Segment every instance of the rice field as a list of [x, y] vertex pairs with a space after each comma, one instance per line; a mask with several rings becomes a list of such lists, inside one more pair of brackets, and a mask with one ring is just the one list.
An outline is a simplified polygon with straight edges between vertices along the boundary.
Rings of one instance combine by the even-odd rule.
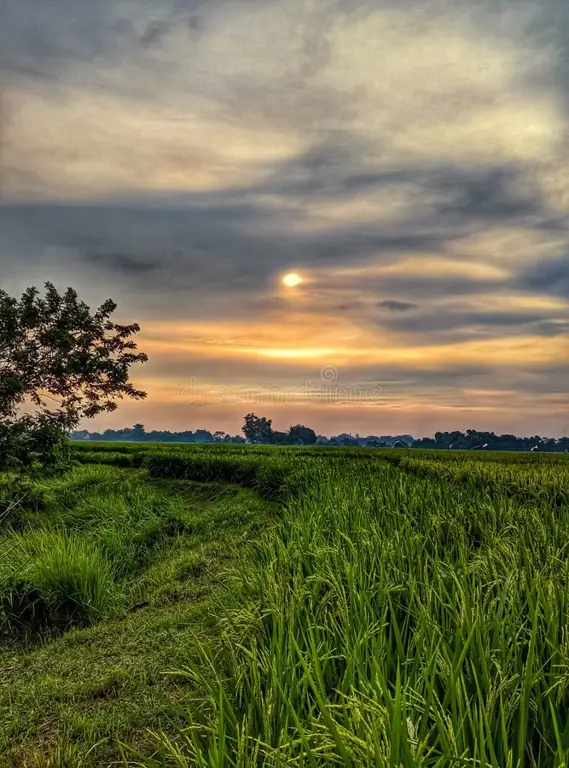
[[15, 487], [13, 478], [0, 478], [1, 550], [0, 750], [8, 766], [205, 766], [209, 768], [359, 766], [490, 766], [494, 768], [560, 768], [569, 764], [569, 462], [564, 455], [496, 454], [468, 452], [127, 444], [75, 446], [76, 466], [66, 475]]

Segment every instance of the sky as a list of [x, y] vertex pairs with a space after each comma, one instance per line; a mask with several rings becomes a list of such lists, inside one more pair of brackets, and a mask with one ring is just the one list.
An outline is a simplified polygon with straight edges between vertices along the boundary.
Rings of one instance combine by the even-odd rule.
[[[325, 434], [430, 434], [439, 429], [483, 429], [520, 434], [564, 435], [569, 429], [569, 6], [565, 0], [101, 0], [3, 0], [0, 12], [0, 287], [12, 294], [50, 279], [61, 289], [71, 284], [92, 307], [110, 296], [118, 303], [117, 320], [141, 323], [139, 343], [151, 361], [133, 371], [135, 383], [149, 392], [147, 401], [124, 403], [116, 413], [96, 419], [91, 428], [117, 428], [141, 421], [149, 429], [220, 429], [236, 433], [249, 410], [272, 417], [277, 429], [302, 422]], [[292, 271], [303, 281], [288, 288], [281, 279]]]

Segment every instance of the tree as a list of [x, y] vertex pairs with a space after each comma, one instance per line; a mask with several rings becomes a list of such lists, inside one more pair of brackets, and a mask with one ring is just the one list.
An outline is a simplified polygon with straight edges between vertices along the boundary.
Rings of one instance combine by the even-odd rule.
[[271, 430], [270, 440], [271, 444], [278, 445], [287, 445], [291, 444], [289, 433], [279, 431]]
[[28, 467], [39, 461], [44, 467], [54, 462], [68, 432], [84, 418], [91, 418], [103, 412], [113, 412], [117, 407], [117, 400], [126, 398], [143, 399], [147, 393], [135, 388], [129, 380], [130, 366], [147, 360], [147, 356], [139, 351], [132, 337], [140, 330], [138, 324], [120, 325], [110, 319], [117, 306], [110, 298], [93, 313], [70, 287], [61, 295], [49, 281], [42, 296], [36, 287], [29, 287], [18, 300], [0, 289], [0, 466]]
[[338, 444], [342, 446], [349, 447], [355, 447], [359, 444], [355, 437], [350, 434], [345, 433], [341, 433], [341, 434], [332, 439]]
[[305, 445], [312, 445], [316, 443], [317, 437], [315, 431], [308, 427], [298, 424], [289, 428], [289, 434], [290, 442]]
[[136, 441], [143, 441], [146, 436], [145, 425], [138, 423], [135, 424], [130, 432], [130, 439]]
[[249, 413], [244, 418], [244, 423], [242, 430], [248, 442], [261, 444], [270, 443], [272, 435], [272, 420], [260, 417], [253, 413]]
[[194, 441], [201, 443], [213, 443], [213, 437], [212, 433], [208, 430], [204, 429], [197, 429], [194, 434]]

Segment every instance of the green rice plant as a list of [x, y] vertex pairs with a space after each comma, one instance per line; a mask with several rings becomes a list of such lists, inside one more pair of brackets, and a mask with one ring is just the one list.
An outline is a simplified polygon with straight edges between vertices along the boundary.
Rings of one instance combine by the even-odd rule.
[[[97, 553], [87, 571], [95, 573], [100, 561], [109, 579], [100, 583], [110, 602], [81, 621], [89, 623], [127, 606], [156, 617], [156, 630], [167, 660], [173, 629], [183, 623], [187, 639], [169, 668], [144, 670], [143, 679], [168, 678], [175, 704], [148, 723], [154, 732], [153, 748], [127, 751], [126, 761], [145, 766], [312, 766], [328, 766], [558, 768], [569, 764], [569, 465], [566, 457], [455, 452], [224, 446], [112, 444], [80, 447], [75, 454], [90, 460], [61, 477], [37, 481], [43, 508], [28, 511], [19, 532], [6, 531], [1, 543], [19, 546], [2, 559], [1, 574], [40, 573], [50, 550], [57, 578], [35, 577], [26, 583], [35, 597], [56, 594], [56, 584], [64, 584], [61, 594], [96, 593], [95, 586], [76, 586], [63, 564]], [[215, 586], [205, 622], [194, 626], [178, 612], [184, 601], [198, 600]], [[77, 615], [57, 598], [48, 603], [47, 614], [72, 623]], [[136, 652], [142, 641], [125, 633], [129, 658], [145, 669]], [[224, 564], [211, 578], [212, 561]], [[112, 636], [114, 621], [104, 631]]]
[[106, 464], [123, 467], [131, 467], [140, 465], [139, 456], [136, 454], [125, 453], [117, 451], [109, 451], [105, 452], [93, 451], [82, 451], [78, 454], [81, 464], [89, 464], [102, 465]]
[[0, 596], [4, 618], [11, 630], [63, 629], [72, 625], [84, 625], [89, 624], [111, 613], [117, 604], [118, 597], [111, 566], [98, 548], [63, 531], [39, 530], [12, 535], [11, 561], [3, 563]]
[[187, 726], [174, 738], [159, 733], [155, 757], [142, 759], [142, 765], [213, 766], [258, 765], [426, 766], [461, 765], [560, 768], [569, 758], [569, 741], [565, 723], [569, 707], [567, 618], [569, 606], [569, 508], [537, 493], [538, 474], [526, 483], [532, 492], [528, 499], [480, 486], [475, 494], [469, 479], [407, 473], [380, 461], [353, 462], [345, 457], [312, 465], [301, 493], [291, 495], [280, 524], [260, 541], [255, 557], [236, 572], [230, 605], [221, 622], [221, 642], [215, 651], [204, 648], [202, 663], [179, 671], [204, 693], [207, 704], [189, 710]]

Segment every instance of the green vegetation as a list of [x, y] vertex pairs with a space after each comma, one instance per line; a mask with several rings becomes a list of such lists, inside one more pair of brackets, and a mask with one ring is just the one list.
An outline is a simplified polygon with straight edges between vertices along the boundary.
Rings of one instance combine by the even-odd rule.
[[0, 751], [9, 765], [106, 765], [120, 754], [119, 738], [128, 738], [134, 744], [149, 742], [147, 729], [179, 722], [181, 707], [189, 688], [166, 673], [174, 666], [185, 664], [196, 654], [196, 637], [215, 637], [209, 626], [220, 611], [218, 593], [223, 592], [228, 564], [272, 518], [272, 507], [247, 490], [227, 485], [152, 480], [144, 470], [126, 470], [111, 466], [81, 465], [60, 478], [37, 481], [23, 506], [12, 510], [4, 521], [1, 543], [0, 592], [3, 614], [3, 639], [0, 660]]
[[[311, 448], [100, 444], [73, 448], [79, 465], [62, 477], [29, 482], [4, 520], [0, 580], [4, 633], [0, 665], [0, 745], [8, 765], [57, 766], [131, 764], [146, 766], [307, 766], [469, 766], [562, 768], [569, 760], [569, 461], [561, 455]], [[0, 482], [0, 503], [6, 508], [14, 502], [9, 477]]]
[[36, 287], [27, 288], [18, 300], [0, 289], [0, 470], [47, 470], [62, 466], [69, 458], [67, 434], [81, 421], [117, 409], [117, 400], [146, 398], [146, 393], [135, 388], [129, 380], [130, 369], [134, 364], [147, 362], [147, 355], [137, 351], [137, 345], [133, 339], [140, 329], [137, 323], [126, 325], [114, 323], [111, 318], [117, 307], [110, 298], [92, 312], [71, 287], [60, 294], [52, 283], [46, 282], [43, 296]]

